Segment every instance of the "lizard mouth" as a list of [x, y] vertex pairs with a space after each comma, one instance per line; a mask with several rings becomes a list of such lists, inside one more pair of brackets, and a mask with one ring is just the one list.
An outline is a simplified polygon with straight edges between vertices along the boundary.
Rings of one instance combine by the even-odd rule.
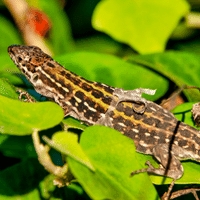
[[15, 45], [13, 45], [8, 47], [8, 52], [10, 57], [15, 64], [16, 65], [18, 66], [19, 64], [19, 62], [17, 61], [13, 47], [18, 46], [18, 45], [13, 46]]
[[[21, 70], [22, 69], [21, 62], [23, 60], [19, 53], [18, 53], [17, 48], [21, 45], [12, 45], [8, 47], [8, 52], [11, 59], [17, 67]], [[20, 55], [16, 56], [17, 55], [16, 52], [19, 54]]]

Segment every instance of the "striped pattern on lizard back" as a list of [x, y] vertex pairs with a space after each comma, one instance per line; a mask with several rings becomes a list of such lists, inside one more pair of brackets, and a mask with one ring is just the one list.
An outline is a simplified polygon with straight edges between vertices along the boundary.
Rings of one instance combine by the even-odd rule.
[[[67, 70], [42, 51], [38, 47], [32, 46], [15, 45], [9, 47], [8, 51], [11, 58], [25, 76], [34, 87], [37, 92], [44, 96], [52, 99], [62, 107], [66, 116], [69, 115], [84, 122], [89, 125], [94, 125], [106, 112], [113, 99], [111, 98], [115, 88], [101, 83], [89, 81]], [[119, 103], [115, 110], [112, 111], [109, 115], [113, 128], [119, 131], [123, 134], [133, 139], [136, 146], [136, 151], [146, 154], [153, 154], [152, 151], [153, 147], [158, 144], [169, 144], [173, 137], [173, 144], [174, 144], [188, 151], [188, 158], [200, 160], [200, 135], [198, 130], [182, 122], [178, 122], [174, 115], [160, 106], [153, 102], [147, 100], [147, 105], [148, 105], [143, 114], [139, 114], [133, 110], [133, 104], [135, 107], [142, 106], [135, 103], [129, 103], [127, 102]], [[183, 157], [180, 152], [179, 157]], [[113, 98], [117, 100], [117, 96]]]

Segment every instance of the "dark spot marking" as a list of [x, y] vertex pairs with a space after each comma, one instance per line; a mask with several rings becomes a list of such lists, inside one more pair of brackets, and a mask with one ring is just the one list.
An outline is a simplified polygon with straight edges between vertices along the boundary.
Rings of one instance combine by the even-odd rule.
[[157, 119], [152, 117], [150, 117], [152, 120], [156, 125], [156, 127], [164, 130], [168, 130], [166, 129], [171, 126], [171, 124], [166, 122], [162, 120]]
[[125, 112], [125, 108], [123, 104], [122, 103], [118, 103], [118, 104], [116, 108], [117, 111], [121, 112]]
[[[158, 128], [160, 128], [164, 130], [169, 130], [170, 129], [172, 125], [169, 123], [165, 121], [160, 123], [161, 126], [159, 127], [158, 125]], [[176, 131], [175, 130], [175, 127], [173, 127], [173, 131], [172, 132]]]
[[158, 139], [158, 143], [161, 144], [165, 144], [166, 143], [165, 140], [166, 139], [165, 134], [161, 134], [158, 132], [159, 133], [156, 132], [158, 137], [160, 137], [160, 139]]
[[118, 123], [114, 125], [114, 129], [118, 130], [118, 131], [122, 132], [124, 127], [120, 125]]
[[82, 100], [84, 99], [84, 93], [80, 91], [77, 91], [75, 94], [76, 97]]
[[33, 65], [29, 63], [27, 63], [26, 66], [27, 70], [32, 72], [33, 73], [37, 72], [35, 70], [35, 69], [37, 66], [36, 67]]
[[81, 88], [88, 92], [92, 90], [93, 89], [92, 86], [89, 85], [85, 83], [82, 83], [81, 87], [83, 87]]
[[[161, 137], [160, 136], [159, 134], [158, 136], [156, 132], [152, 130], [150, 131], [147, 129], [141, 126], [139, 126], [139, 131], [138, 133], [140, 137], [141, 138], [139, 139], [144, 141], [144, 143], [151, 144], [155, 144], [157, 139], [152, 136], [157, 136]], [[150, 133], [150, 136], [148, 137], [144, 134], [146, 133]]]
[[95, 106], [95, 110], [96, 109], [98, 113], [105, 113], [106, 112], [104, 108], [101, 106], [97, 104], [97, 106]]
[[25, 69], [23, 68], [21, 68], [22, 73], [25, 73]]
[[[125, 107], [124, 104], [120, 104], [120, 105], [123, 109], [123, 113], [124, 112], [126, 116], [131, 116], [135, 113], [132, 112], [134, 112], [132, 108], [128, 106]], [[119, 108], [120, 110], [120, 107]], [[121, 108], [121, 110], [122, 110], [122, 109]]]
[[93, 101], [88, 98], [89, 99], [85, 99], [85, 103], [86, 101], [90, 107], [95, 108], [95, 107], [97, 104]]
[[53, 63], [47, 62], [47, 65], [52, 68], [55, 68], [55, 65], [51, 64]]
[[124, 123], [126, 127], [132, 127], [133, 125], [132, 121], [130, 120], [123, 120], [123, 124]]
[[69, 80], [76, 85], [79, 85], [81, 81], [80, 79], [73, 77], [72, 76]]
[[56, 81], [58, 81], [56, 75], [52, 73], [50, 72], [52, 71], [47, 70], [43, 68], [43, 69], [50, 77]]
[[66, 88], [70, 91], [67, 93], [71, 94], [73, 90], [72, 86], [69, 84], [65, 84], [65, 88]]
[[101, 91], [95, 90], [93, 90], [91, 94], [96, 98], [100, 98], [104, 96], [104, 95]]
[[142, 120], [145, 124], [152, 125], [155, 123], [158, 123], [159, 125], [160, 121], [158, 120], [154, 120], [152, 117], [148, 118], [147, 117]]
[[50, 56], [44, 53], [43, 54], [43, 58], [47, 60], [51, 60], [54, 61]]
[[190, 136], [194, 141], [195, 142], [200, 145], [200, 137], [199, 139], [198, 135], [193, 134]]
[[67, 92], [61, 87], [56, 86], [56, 90], [61, 94], [63, 95], [61, 96], [67, 97], [70, 93]]
[[66, 72], [65, 70], [61, 70], [60, 73], [62, 76], [65, 76], [65, 78], [70, 79], [71, 75], [71, 74]]
[[191, 132], [186, 129], [184, 130], [180, 130], [180, 134], [183, 136], [187, 138], [190, 138], [191, 136]]
[[75, 106], [76, 101], [74, 97], [72, 97], [69, 101], [74, 108]]
[[114, 88], [110, 86], [104, 86], [104, 90], [109, 93], [112, 94], [114, 92]]
[[118, 116], [118, 117], [113, 118], [113, 124], [116, 124], [120, 122], [123, 122], [124, 118], [122, 116]]
[[187, 140], [184, 140], [182, 139], [178, 141], [178, 145], [181, 147], [188, 145], [187, 144]]
[[93, 82], [94, 85], [98, 87], [103, 88], [102, 83], [97, 82]]
[[105, 104], [110, 105], [112, 100], [110, 97], [102, 97], [102, 99], [101, 99]]
[[19, 56], [16, 58], [18, 59], [18, 63], [20, 63], [22, 60], [23, 59]]
[[141, 120], [145, 117], [141, 114], [139, 114], [135, 112], [133, 112], [134, 119], [137, 120]]
[[93, 82], [95, 86], [103, 89], [107, 92], [111, 94], [114, 92], [114, 88], [110, 86], [97, 82]]
[[193, 144], [189, 143], [189, 147], [190, 151], [195, 152], [196, 150], [195, 145], [192, 143]]
[[88, 109], [86, 105], [84, 105], [83, 101], [79, 103], [78, 104], [77, 108], [80, 113], [83, 112], [83, 111]]
[[87, 111], [86, 109], [86, 113], [85, 111], [84, 115], [87, 119], [92, 118], [92, 120], [96, 122], [100, 117], [99, 113], [94, 112], [88, 109]]

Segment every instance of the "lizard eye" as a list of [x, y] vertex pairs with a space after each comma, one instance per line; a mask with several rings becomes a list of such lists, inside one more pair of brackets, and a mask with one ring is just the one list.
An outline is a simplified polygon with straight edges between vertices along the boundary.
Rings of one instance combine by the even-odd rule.
[[32, 79], [33, 83], [36, 83], [38, 81], [39, 75], [38, 74], [34, 74]]

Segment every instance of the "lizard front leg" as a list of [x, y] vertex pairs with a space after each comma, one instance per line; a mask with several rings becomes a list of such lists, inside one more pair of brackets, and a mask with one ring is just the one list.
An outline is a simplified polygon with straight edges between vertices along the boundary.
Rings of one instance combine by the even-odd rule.
[[19, 100], [22, 101], [23, 101], [22, 99], [23, 95], [26, 99], [24, 101], [25, 102], [35, 103], [36, 102], [30, 94], [29, 96], [29, 93], [25, 91], [23, 91], [20, 89], [19, 89], [15, 91], [19, 93]]

